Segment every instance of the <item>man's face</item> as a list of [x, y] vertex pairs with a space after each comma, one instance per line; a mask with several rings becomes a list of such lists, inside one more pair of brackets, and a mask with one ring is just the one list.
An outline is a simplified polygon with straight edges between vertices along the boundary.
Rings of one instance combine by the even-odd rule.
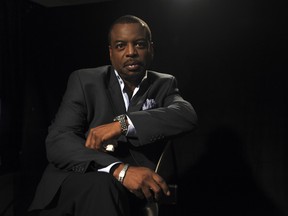
[[152, 44], [148, 39], [147, 33], [144, 27], [137, 23], [130, 23], [128, 24], [116, 24], [113, 28], [111, 32], [111, 39], [109, 48], [110, 58], [112, 64], [119, 74], [124, 80], [137, 79], [142, 78], [146, 70], [149, 66], [153, 58], [153, 48]]

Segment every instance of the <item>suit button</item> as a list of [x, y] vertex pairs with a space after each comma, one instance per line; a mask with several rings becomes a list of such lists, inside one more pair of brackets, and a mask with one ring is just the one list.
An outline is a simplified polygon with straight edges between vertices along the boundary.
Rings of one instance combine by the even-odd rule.
[[84, 172], [84, 167], [83, 167], [79, 165], [72, 167], [72, 171], [77, 172]]
[[84, 167], [82, 166], [80, 167], [79, 168], [79, 172], [83, 173], [84, 171]]

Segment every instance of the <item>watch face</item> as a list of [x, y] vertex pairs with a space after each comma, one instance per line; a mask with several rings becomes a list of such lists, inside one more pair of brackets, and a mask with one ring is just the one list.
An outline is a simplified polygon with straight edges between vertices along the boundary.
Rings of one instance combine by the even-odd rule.
[[116, 116], [113, 120], [113, 121], [117, 121], [126, 120], [126, 117], [123, 113], [122, 115]]
[[126, 135], [128, 129], [128, 125], [126, 123], [126, 115], [122, 114], [123, 115], [116, 116], [113, 121], [119, 121], [119, 122], [121, 126], [121, 133], [124, 135]]

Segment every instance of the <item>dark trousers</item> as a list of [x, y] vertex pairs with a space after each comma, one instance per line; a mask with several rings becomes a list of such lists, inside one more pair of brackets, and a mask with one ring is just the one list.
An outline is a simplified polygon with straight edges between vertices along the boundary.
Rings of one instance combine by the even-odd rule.
[[72, 173], [63, 183], [57, 195], [50, 205], [46, 209], [41, 211], [39, 215], [42, 216], [113, 216], [130, 216], [141, 215], [141, 212], [146, 202], [145, 200], [141, 200], [131, 193], [116, 180], [111, 174], [93, 171], [95, 172], [88, 172], [84, 174]]

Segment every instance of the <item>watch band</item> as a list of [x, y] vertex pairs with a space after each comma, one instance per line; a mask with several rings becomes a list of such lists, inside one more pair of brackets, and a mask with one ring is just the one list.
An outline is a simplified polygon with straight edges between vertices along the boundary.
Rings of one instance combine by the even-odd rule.
[[118, 181], [122, 184], [123, 184], [124, 178], [126, 174], [127, 169], [128, 171], [129, 164], [125, 164], [121, 171], [120, 172], [118, 177]]
[[113, 119], [114, 122], [117, 121], [120, 123], [121, 129], [121, 133], [122, 135], [126, 135], [126, 134], [128, 130], [128, 125], [126, 123], [126, 115], [124, 114], [117, 116]]

